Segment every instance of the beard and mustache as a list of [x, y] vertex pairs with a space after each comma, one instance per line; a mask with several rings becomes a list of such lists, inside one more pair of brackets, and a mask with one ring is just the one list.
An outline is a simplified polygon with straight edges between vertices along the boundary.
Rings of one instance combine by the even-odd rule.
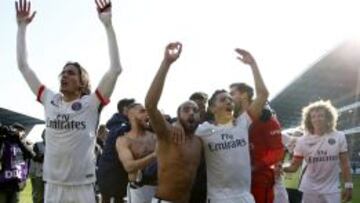
[[186, 120], [182, 119], [179, 119], [180, 124], [183, 126], [184, 130], [186, 133], [190, 133], [193, 134], [198, 126], [199, 124], [198, 120], [196, 118], [192, 117], [191, 117]]

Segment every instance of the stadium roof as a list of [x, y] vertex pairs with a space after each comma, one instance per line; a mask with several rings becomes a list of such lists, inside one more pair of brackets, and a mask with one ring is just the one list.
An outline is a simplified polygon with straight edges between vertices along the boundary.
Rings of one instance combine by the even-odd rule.
[[0, 108], [0, 123], [2, 123], [4, 125], [10, 125], [14, 123], [15, 122], [21, 123], [23, 125], [27, 128], [27, 131], [31, 129], [34, 125], [39, 124], [44, 124], [44, 121], [36, 118], [19, 113], [3, 108]]
[[297, 78], [281, 92], [270, 102], [276, 113], [284, 129], [297, 126], [300, 124], [301, 116], [301, 109], [310, 103], [322, 99], [331, 101], [335, 107], [339, 108], [355, 102], [359, 100], [360, 90], [360, 42], [351, 41], [343, 44], [327, 55], [322, 58], [316, 63]]

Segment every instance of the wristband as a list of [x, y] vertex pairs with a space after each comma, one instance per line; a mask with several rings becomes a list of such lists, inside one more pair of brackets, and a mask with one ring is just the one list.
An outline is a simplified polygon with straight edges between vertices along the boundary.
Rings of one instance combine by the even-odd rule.
[[344, 185], [345, 189], [353, 189], [353, 183], [351, 182], [346, 182]]

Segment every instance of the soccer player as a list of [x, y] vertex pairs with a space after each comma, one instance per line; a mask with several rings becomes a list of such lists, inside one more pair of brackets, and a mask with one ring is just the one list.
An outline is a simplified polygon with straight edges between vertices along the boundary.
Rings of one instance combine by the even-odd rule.
[[[206, 201], [207, 188], [206, 171], [206, 166], [204, 154], [202, 152], [201, 160], [193, 186], [190, 198], [189, 203], [205, 203]], [[189, 100], [196, 102], [199, 108], [200, 118], [200, 123], [202, 123], [209, 120], [209, 116], [207, 111], [206, 113], [206, 109], [208, 99], [208, 95], [206, 93], [202, 92], [194, 92], [189, 98]]]
[[119, 158], [128, 174], [129, 184], [128, 195], [127, 193], [129, 203], [150, 203], [155, 193], [155, 188], [156, 182], [150, 183], [144, 185], [141, 183], [143, 175], [141, 171], [151, 164], [156, 164], [156, 155], [155, 151], [156, 141], [156, 136], [149, 131], [149, 119], [145, 108], [140, 103], [135, 103], [128, 106], [128, 116], [131, 127], [131, 130], [118, 138], [117, 137], [116, 146]]
[[185, 144], [179, 144], [173, 141], [171, 126], [164, 118], [157, 106], [161, 96], [166, 76], [171, 64], [177, 60], [181, 53], [182, 46], [179, 42], [168, 44], [165, 51], [165, 55], [162, 63], [148, 91], [145, 102], [145, 106], [148, 112], [152, 126], [158, 138], [157, 147], [158, 171], [158, 186], [155, 197], [153, 199], [152, 203], [165, 203], [169, 202], [184, 203], [188, 203], [192, 185], [196, 176], [196, 172], [200, 162], [201, 154], [201, 142], [199, 138], [193, 135], [199, 123], [199, 109], [196, 103], [192, 101], [187, 101], [183, 103], [178, 107], [177, 116], [177, 125], [181, 125], [185, 132]]
[[112, 201], [115, 203], [123, 202], [123, 201], [126, 196], [127, 191], [128, 175], [119, 159], [118, 153], [116, 149], [116, 140], [130, 130], [130, 126], [128, 118], [128, 107], [134, 103], [135, 103], [135, 99], [130, 99], [124, 98], [119, 101], [117, 105], [118, 111], [107, 121], [106, 126], [109, 130], [109, 134], [105, 142], [105, 145], [103, 149], [103, 152], [99, 159], [97, 179], [101, 195], [102, 203], [109, 203]]
[[189, 98], [189, 100], [193, 101], [197, 104], [199, 108], [200, 118], [200, 123], [207, 121], [208, 117], [206, 110], [206, 106], [208, 99], [208, 95], [206, 93], [202, 92], [194, 92]]
[[213, 203], [228, 203], [232, 202], [251, 203], [255, 201], [250, 192], [251, 182], [251, 168], [249, 150], [249, 144], [248, 133], [251, 123], [259, 118], [268, 96], [268, 91], [262, 79], [254, 58], [247, 51], [240, 49], [235, 49], [239, 55], [239, 59], [244, 63], [250, 65], [254, 77], [257, 96], [247, 109], [241, 114], [234, 119], [234, 101], [228, 92], [224, 90], [218, 90], [209, 98], [209, 107], [214, 116], [214, 123], [205, 122], [198, 127], [196, 134], [202, 139], [205, 156], [207, 171], [207, 201]]
[[35, 16], [35, 12], [31, 13], [31, 5], [29, 1], [21, 0], [15, 3], [18, 27], [17, 40], [17, 57], [18, 67], [33, 93], [37, 96], [37, 100], [44, 106], [46, 122], [46, 145], [43, 172], [43, 177], [46, 182], [45, 193], [45, 202], [65, 202], [91, 203], [95, 202], [95, 195], [93, 185], [95, 182], [95, 159], [94, 150], [96, 138], [96, 131], [99, 119], [100, 110], [107, 104], [112, 93], [117, 79], [122, 70], [119, 59], [118, 49], [116, 38], [111, 19], [111, 3], [106, 0], [96, 0], [99, 18], [105, 28], [108, 40], [110, 59], [110, 67], [101, 80], [94, 93], [90, 93], [90, 86], [88, 74], [77, 62], [70, 62], [66, 64], [60, 74], [60, 93], [56, 93], [49, 89], [40, 82], [38, 78], [28, 64], [27, 59], [25, 35], [27, 26], [31, 23]]
[[[256, 203], [272, 203], [274, 199], [275, 171], [274, 172], [275, 165], [283, 159], [284, 153], [284, 148], [281, 139], [281, 126], [272, 109], [267, 105], [262, 111], [260, 118], [252, 123], [249, 132], [250, 152], [252, 172], [251, 183], [251, 191], [255, 199]], [[253, 88], [244, 83], [235, 83], [230, 85], [231, 93], [236, 105], [237, 113], [240, 114], [250, 107], [250, 105], [253, 101]]]
[[344, 185], [343, 202], [349, 202], [352, 198], [352, 192], [353, 184], [351, 180], [350, 166], [349, 161], [347, 144], [345, 134], [336, 130], [337, 116], [337, 111], [332, 105], [330, 101], [323, 101], [321, 100], [310, 104], [302, 110], [302, 124], [305, 131], [304, 135], [297, 140], [292, 161], [289, 166], [284, 167], [284, 172], [295, 172], [302, 164], [304, 159], [307, 166], [303, 169], [303, 174], [299, 189], [303, 192], [302, 203], [311, 203], [315, 202], [322, 203], [337, 203], [341, 202], [341, 187], [339, 178], [340, 168], [343, 176]]

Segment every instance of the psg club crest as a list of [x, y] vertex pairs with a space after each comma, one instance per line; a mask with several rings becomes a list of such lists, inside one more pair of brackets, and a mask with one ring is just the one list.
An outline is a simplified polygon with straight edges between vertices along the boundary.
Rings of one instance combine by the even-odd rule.
[[73, 111], [78, 111], [82, 108], [82, 104], [79, 102], [74, 102], [71, 107]]
[[330, 138], [329, 140], [328, 138], [328, 142], [330, 145], [334, 145], [336, 142], [334, 138]]

